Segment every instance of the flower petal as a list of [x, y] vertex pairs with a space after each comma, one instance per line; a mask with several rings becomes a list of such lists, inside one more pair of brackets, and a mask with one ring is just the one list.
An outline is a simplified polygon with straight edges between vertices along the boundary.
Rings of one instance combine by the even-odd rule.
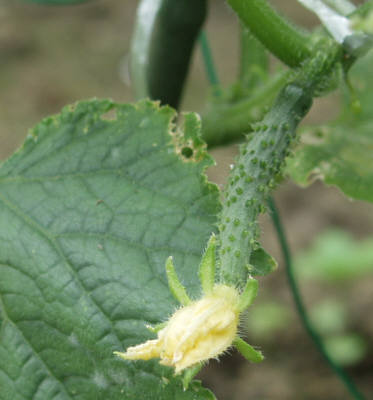
[[154, 340], [148, 340], [147, 342], [134, 346], [127, 348], [126, 353], [118, 352], [113, 353], [126, 360], [135, 360], [139, 359], [144, 360], [148, 360], [154, 358], [160, 358], [160, 347], [161, 349], [160, 343], [158, 339]]

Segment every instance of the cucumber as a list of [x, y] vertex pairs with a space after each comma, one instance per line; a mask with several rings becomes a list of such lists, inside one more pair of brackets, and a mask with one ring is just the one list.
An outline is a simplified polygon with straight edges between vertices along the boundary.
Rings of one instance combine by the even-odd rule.
[[265, 202], [270, 190], [275, 186], [276, 178], [280, 175], [291, 145], [295, 141], [297, 127], [312, 105], [312, 92], [292, 83], [285, 86], [279, 94], [273, 106], [262, 121], [253, 127], [254, 132], [248, 137], [248, 142], [242, 145], [237, 161], [231, 173], [222, 208], [219, 227], [219, 236], [221, 245], [219, 251], [219, 264], [220, 278], [222, 282], [242, 288], [245, 284], [249, 274], [255, 272], [255, 267], [250, 265], [250, 257], [258, 248], [259, 230], [257, 224], [258, 215], [265, 210]]
[[135, 31], [131, 49], [131, 58], [130, 67], [132, 80], [137, 98], [147, 97], [158, 100], [175, 108], [179, 106], [184, 85], [187, 75], [193, 48], [207, 14], [207, 0], [142, 0], [138, 9]]
[[259, 230], [257, 223], [258, 214], [265, 211], [266, 200], [270, 191], [274, 188], [283, 169], [286, 157], [290, 154], [291, 147], [296, 138], [296, 128], [311, 107], [314, 97], [318, 92], [324, 81], [338, 66], [343, 55], [341, 47], [334, 42], [327, 42], [319, 44], [324, 47], [324, 51], [316, 51], [314, 56], [302, 65], [291, 81], [285, 85], [278, 95], [272, 107], [265, 116], [263, 120], [252, 127], [252, 133], [247, 137], [247, 141], [241, 147], [237, 161], [230, 175], [229, 183], [225, 191], [223, 204], [219, 222], [219, 274], [221, 282], [243, 288], [250, 274], [255, 274], [255, 266], [250, 265], [251, 258], [260, 248], [258, 244]]

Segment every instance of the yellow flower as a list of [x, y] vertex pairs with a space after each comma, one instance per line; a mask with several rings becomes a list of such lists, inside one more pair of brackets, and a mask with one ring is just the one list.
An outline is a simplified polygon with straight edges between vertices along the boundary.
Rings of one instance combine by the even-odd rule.
[[176, 311], [169, 320], [166, 326], [158, 332], [158, 339], [148, 341], [135, 347], [129, 347], [125, 353], [116, 353], [121, 357], [129, 360], [159, 358], [161, 364], [174, 367], [177, 374], [183, 370], [198, 363], [217, 356], [226, 350], [232, 343], [236, 336], [239, 317], [239, 294], [234, 288], [224, 285], [216, 285], [211, 294], [206, 295], [199, 300], [191, 303], [191, 304]]
[[233, 344], [249, 361], [260, 362], [263, 358], [262, 354], [238, 337], [237, 332], [240, 313], [251, 304], [257, 294], [257, 280], [249, 278], [246, 287], [241, 294], [236, 288], [223, 284], [215, 284], [215, 236], [212, 236], [201, 262], [199, 274], [204, 294], [201, 299], [194, 301], [190, 300], [184, 288], [177, 277], [171, 257], [166, 261], [166, 269], [170, 290], [174, 295], [184, 306], [176, 311], [167, 322], [152, 330], [158, 332], [157, 338], [127, 349], [125, 353], [115, 351], [115, 354], [126, 360], [148, 360], [154, 358], [160, 358], [160, 364], [174, 367], [176, 375], [189, 367], [195, 367], [184, 383], [187, 385], [189, 381], [204, 361], [216, 357], [229, 348]]

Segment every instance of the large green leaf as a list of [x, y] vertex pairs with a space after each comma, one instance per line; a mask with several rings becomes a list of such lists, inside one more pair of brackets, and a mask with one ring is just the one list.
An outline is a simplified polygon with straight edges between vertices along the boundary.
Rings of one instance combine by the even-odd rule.
[[213, 399], [213, 395], [196, 381], [184, 392], [179, 378], [174, 378], [172, 368], [158, 366], [157, 361], [129, 362], [117, 359], [112, 353], [152, 337], [145, 327], [146, 323], [159, 323], [168, 317], [176, 305], [168, 289], [164, 268], [165, 259], [172, 254], [179, 274], [191, 295], [198, 296], [197, 269], [204, 246], [214, 226], [219, 205], [217, 188], [206, 181], [202, 171], [212, 161], [202, 150], [203, 145], [195, 135], [199, 121], [193, 113], [188, 116], [185, 124], [186, 140], [172, 122], [175, 116], [172, 109], [146, 101], [133, 105], [120, 105], [107, 101], [93, 100], [66, 107], [59, 116], [47, 118], [32, 130], [23, 147], [0, 167], [0, 400], [9, 400], [122, 399]]
[[351, 106], [351, 96], [345, 95], [345, 103], [340, 118], [329, 125], [306, 127], [302, 135], [300, 148], [296, 152], [294, 157], [289, 160], [287, 171], [294, 180], [303, 185], [307, 185], [317, 178], [323, 179], [326, 184], [336, 185], [349, 197], [373, 202], [373, 82], [371, 75], [373, 60], [372, 50], [367, 56], [357, 62], [351, 71], [350, 78], [361, 105], [361, 109], [357, 110]]

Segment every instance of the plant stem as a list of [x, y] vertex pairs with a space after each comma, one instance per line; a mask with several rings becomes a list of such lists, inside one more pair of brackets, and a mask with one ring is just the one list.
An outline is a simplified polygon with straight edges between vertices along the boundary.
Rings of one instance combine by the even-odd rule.
[[[264, 112], [265, 107], [270, 105], [279, 90], [290, 76], [292, 72], [286, 71], [278, 74], [271, 78], [266, 84], [259, 87], [251, 93], [249, 98], [243, 99], [233, 104], [229, 103], [212, 102], [208, 111], [202, 117], [203, 138], [210, 148], [216, 146], [236, 141], [242, 138], [244, 133], [248, 133], [250, 122], [260, 119]], [[220, 97], [221, 91], [219, 87], [220, 81], [217, 73], [206, 33], [202, 30], [199, 40], [207, 77], [211, 86], [215, 87], [215, 95]], [[242, 53], [246, 53], [248, 44], [247, 35], [251, 36], [251, 44], [250, 48], [256, 48], [256, 57], [260, 63], [260, 68], [266, 69], [266, 57], [258, 53], [263, 49], [258, 48], [261, 44], [252, 42], [257, 40], [249, 33], [243, 31], [247, 28], [241, 27], [242, 35], [246, 37], [242, 41], [242, 45], [246, 49], [242, 49]], [[248, 64], [253, 64], [252, 59], [249, 63], [247, 60], [243, 63], [246, 68]], [[250, 71], [242, 71], [241, 75]], [[248, 58], [247, 54], [244, 58]]]
[[245, 98], [235, 103], [221, 103], [213, 102], [208, 109], [202, 116], [202, 121], [203, 137], [206, 142], [211, 147], [229, 143], [242, 139], [243, 135], [250, 131], [250, 123], [259, 120], [263, 115], [266, 108], [272, 103], [275, 96], [290, 76], [292, 72], [286, 71], [275, 76], [269, 80], [269, 82], [258, 88], [247, 98]]
[[207, 36], [205, 31], [204, 30], [200, 32], [199, 40], [202, 54], [206, 72], [209, 82], [211, 86], [216, 86], [220, 85], [219, 79], [215, 67], [212, 55]]
[[269, 59], [267, 50], [245, 26], [241, 22], [240, 27], [240, 59], [239, 80], [244, 89], [251, 90], [258, 86], [268, 79], [269, 73]]
[[364, 396], [359, 391], [355, 384], [345, 372], [329, 357], [322, 340], [312, 325], [309, 318], [296, 281], [294, 274], [291, 254], [290, 250], [283, 227], [274, 199], [269, 196], [268, 203], [271, 212], [270, 213], [282, 251], [285, 264], [287, 278], [298, 314], [306, 331], [314, 343], [319, 352], [334, 372], [344, 384], [354, 399], [359, 400], [364, 400]]
[[291, 67], [298, 67], [311, 53], [307, 45], [309, 42], [308, 36], [293, 26], [281, 16], [264, 0], [227, 0], [227, 1], [245, 25], [261, 42], [268, 49], [282, 61]]

